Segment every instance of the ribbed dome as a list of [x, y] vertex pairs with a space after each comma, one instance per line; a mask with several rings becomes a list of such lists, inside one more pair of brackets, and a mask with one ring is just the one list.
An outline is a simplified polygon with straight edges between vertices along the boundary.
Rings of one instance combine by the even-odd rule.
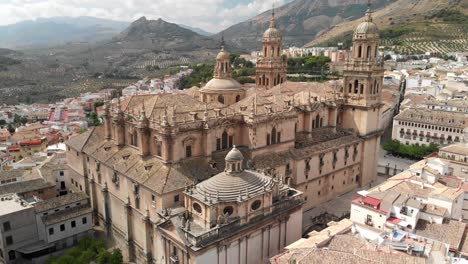
[[218, 54], [216, 58], [216, 60], [230, 60], [230, 55], [226, 50], [225, 52], [224, 47]]
[[271, 178], [252, 171], [245, 171], [235, 174], [228, 174], [224, 172], [218, 174], [198, 184], [195, 191], [202, 197], [206, 195], [219, 202], [236, 201], [239, 196], [239, 192], [244, 199], [247, 193], [249, 197], [259, 195], [265, 192], [265, 187], [270, 187], [272, 184]]
[[372, 22], [366, 21], [358, 25], [354, 33], [357, 34], [378, 34], [379, 32], [379, 30], [376, 24]]
[[264, 32], [263, 37], [264, 38], [281, 38], [282, 36], [281, 32], [276, 28], [269, 28]]
[[225, 160], [228, 161], [243, 161], [244, 158], [241, 152], [234, 146], [232, 150], [226, 155]]

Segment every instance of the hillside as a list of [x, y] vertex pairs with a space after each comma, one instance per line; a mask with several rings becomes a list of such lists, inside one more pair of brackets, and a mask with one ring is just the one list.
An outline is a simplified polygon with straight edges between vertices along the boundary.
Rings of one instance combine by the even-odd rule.
[[0, 104], [35, 101], [47, 102], [74, 95], [87, 91], [91, 91], [103, 88], [109, 83], [130, 83], [151, 73], [156, 69], [163, 69], [174, 66], [191, 64], [213, 59], [220, 48], [218, 41], [201, 35], [172, 23], [161, 20], [148, 20], [143, 17], [132, 24], [111, 39], [94, 43], [85, 43], [77, 42], [46, 48], [25, 49], [20, 52], [13, 52], [7, 49], [0, 49]]
[[127, 27], [129, 23], [90, 17], [56, 17], [52, 18], [40, 18], [36, 20], [23, 21], [12, 25], [0, 26], [0, 47], [5, 48], [19, 48], [36, 47], [40, 46], [45, 47], [63, 44], [70, 42], [96, 42], [102, 40], [109, 39]]
[[[454, 51], [459, 51], [468, 50], [468, 2], [461, 0], [398, 0], [398, 1], [382, 9], [376, 11], [373, 15], [374, 21], [378, 26], [381, 31], [382, 44], [387, 48], [403, 53], [416, 53], [430, 51], [435, 51], [443, 53]], [[305, 45], [306, 47], [313, 46], [329, 46], [344, 42], [345, 46], [349, 46], [354, 28], [362, 21], [362, 18], [352, 21], [341, 23], [333, 27], [332, 29]]]
[[[350, 21], [362, 17], [365, 12], [368, 0], [295, 0], [276, 9], [276, 14], [277, 26], [283, 33], [285, 46], [301, 46], [305, 44], [315, 37], [328, 30], [332, 27], [344, 21]], [[261, 38], [263, 33], [268, 27], [271, 16], [271, 11], [267, 11], [253, 18], [241, 23], [234, 25], [223, 31], [226, 40], [248, 51], [259, 49]], [[372, 0], [374, 7], [379, 8], [384, 7], [397, 0]], [[214, 38], [220, 38], [220, 32]]]

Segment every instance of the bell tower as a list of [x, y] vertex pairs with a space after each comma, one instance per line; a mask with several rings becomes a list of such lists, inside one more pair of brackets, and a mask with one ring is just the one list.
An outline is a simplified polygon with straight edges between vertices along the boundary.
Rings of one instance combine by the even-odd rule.
[[262, 54], [257, 61], [256, 74], [256, 86], [260, 88], [264, 88], [268, 89], [273, 87], [286, 81], [287, 65], [285, 60], [282, 55], [282, 34], [276, 27], [274, 8], [273, 9], [269, 28], [265, 32], [263, 35], [263, 43]]
[[383, 82], [383, 60], [378, 56], [379, 36], [379, 30], [376, 24], [373, 22], [372, 13], [369, 5], [364, 21], [358, 25], [353, 34], [353, 45], [351, 55], [346, 62], [343, 73], [344, 77], [343, 84], [343, 96], [345, 101], [341, 118], [343, 127], [353, 129], [360, 137], [364, 139], [361, 154], [361, 168], [360, 186], [365, 185], [373, 181], [377, 174], [377, 162], [381, 133], [380, 120], [382, 103], [381, 100], [381, 93]]

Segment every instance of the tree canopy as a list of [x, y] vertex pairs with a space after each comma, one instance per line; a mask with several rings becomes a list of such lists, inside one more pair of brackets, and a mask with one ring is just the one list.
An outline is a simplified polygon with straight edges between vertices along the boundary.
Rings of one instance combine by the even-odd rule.
[[71, 249], [66, 253], [59, 257], [52, 257], [47, 260], [47, 264], [77, 264], [90, 263], [93, 261], [98, 264], [123, 264], [123, 257], [120, 249], [114, 249], [111, 253], [106, 249], [105, 244], [103, 240], [98, 240], [90, 237], [86, 237], [81, 240], [77, 246]]
[[401, 143], [397, 140], [389, 140], [383, 144], [383, 149], [390, 153], [391, 155], [398, 156], [411, 159], [420, 160], [429, 155], [437, 151], [439, 147], [437, 144], [433, 143], [426, 145], [406, 145]]

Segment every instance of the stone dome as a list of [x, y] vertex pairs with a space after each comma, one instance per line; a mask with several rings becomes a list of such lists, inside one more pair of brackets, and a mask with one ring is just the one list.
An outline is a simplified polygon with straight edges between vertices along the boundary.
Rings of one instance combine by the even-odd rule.
[[379, 30], [376, 24], [370, 21], [365, 21], [358, 25], [354, 32], [354, 34], [378, 34], [379, 32]]
[[240, 194], [244, 200], [246, 196], [253, 197], [265, 193], [265, 189], [270, 189], [273, 183], [271, 178], [255, 172], [246, 170], [236, 174], [230, 174], [223, 172], [216, 175], [198, 184], [195, 191], [200, 198], [206, 196], [218, 202], [226, 202], [237, 201]]
[[235, 147], [237, 146], [233, 146], [232, 150], [226, 155], [225, 160], [228, 161], [243, 161], [244, 159], [243, 154]]
[[203, 89], [204, 91], [209, 90], [213, 90], [217, 91], [222, 90], [237, 90], [241, 89], [241, 87], [240, 83], [231, 78], [221, 79], [217, 78], [213, 78], [205, 85]]
[[222, 49], [218, 54], [216, 58], [216, 60], [230, 60], [230, 54], [222, 48]]
[[282, 36], [281, 32], [276, 28], [274, 27], [270, 27], [264, 32], [263, 37], [264, 38], [281, 38]]

